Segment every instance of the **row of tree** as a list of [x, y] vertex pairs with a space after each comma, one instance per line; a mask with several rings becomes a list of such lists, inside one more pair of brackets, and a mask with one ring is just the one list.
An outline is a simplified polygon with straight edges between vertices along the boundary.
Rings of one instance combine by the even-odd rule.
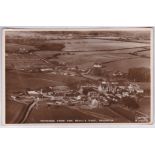
[[150, 82], [150, 70], [151, 69], [142, 67], [140, 68], [130, 68], [128, 71], [128, 76], [129, 80], [137, 82]]

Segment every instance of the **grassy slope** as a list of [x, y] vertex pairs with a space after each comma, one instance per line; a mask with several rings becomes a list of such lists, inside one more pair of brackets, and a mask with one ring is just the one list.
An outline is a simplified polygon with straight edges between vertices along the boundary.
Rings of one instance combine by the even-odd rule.
[[74, 77], [59, 75], [46, 74], [40, 73], [25, 73], [17, 71], [15, 72], [16, 71], [11, 72], [7, 71], [6, 74], [6, 83], [7, 93], [12, 93], [16, 91], [22, 91], [26, 89], [27, 88], [36, 89], [50, 86], [67, 85], [71, 82], [75, 81], [75, 82], [83, 80], [85, 78], [79, 77]]

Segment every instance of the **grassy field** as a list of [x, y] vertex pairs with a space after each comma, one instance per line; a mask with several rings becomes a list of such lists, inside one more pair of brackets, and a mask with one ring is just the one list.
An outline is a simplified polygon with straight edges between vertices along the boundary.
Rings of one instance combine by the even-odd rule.
[[11, 53], [17, 53], [15, 52], [19, 51], [19, 47], [22, 48], [24, 48], [28, 50], [36, 50], [38, 49], [34, 46], [30, 45], [26, 45], [14, 43], [10, 43], [6, 44], [5, 48], [6, 52]]
[[145, 67], [150, 68], [150, 63], [149, 59], [143, 58], [136, 57], [138, 58], [128, 59], [121, 60], [114, 62], [108, 63], [106, 66], [106, 68], [114, 71], [115, 70], [119, 70], [124, 72], [128, 72], [129, 67], [130, 68], [139, 67]]
[[148, 115], [149, 117], [151, 113], [151, 109], [150, 102], [151, 104], [150, 99], [150, 97], [146, 97], [142, 98], [139, 102], [140, 108], [138, 109], [139, 111], [144, 113]]
[[[10, 51], [8, 55], [6, 58], [6, 64], [10, 64], [14, 65], [18, 70], [19, 66], [21, 68], [43, 66], [48, 66], [48, 64], [47, 64], [41, 60], [40, 61], [40, 57], [47, 58], [52, 58], [51, 60], [57, 61], [60, 62], [64, 62], [71, 66], [76, 66], [77, 65], [82, 68], [86, 68], [91, 66], [95, 63], [100, 63], [111, 62], [106, 65], [108, 69], [113, 69], [114, 65], [116, 70], [126, 71], [130, 66], [131, 64], [131, 67], [137, 66], [138, 67], [142, 67], [144, 66], [149, 67], [149, 65], [150, 59], [140, 57], [140, 55], [149, 56], [151, 51], [147, 50], [149, 51], [138, 52], [151, 45], [148, 43], [120, 41], [113, 40], [93, 39], [81, 39], [63, 40], [56, 39], [58, 40], [45, 40], [44, 43], [48, 43], [54, 44], [52, 43], [64, 44], [65, 46], [66, 47], [59, 51], [40, 50], [35, 47], [35, 44], [34, 46], [30, 45], [23, 45], [12, 43], [7, 43], [6, 48], [9, 51], [13, 50], [11, 54]], [[31, 54], [33, 55], [25, 54], [23, 55], [18, 53], [14, 54], [12, 53], [20, 47], [24, 47], [29, 50], [33, 50], [36, 49], [34, 53]], [[57, 53], [61, 54], [57, 58], [53, 58], [52, 56]], [[132, 53], [137, 52], [137, 50], [139, 55], [138, 56], [129, 54]], [[67, 52], [71, 52], [68, 55]]]
[[36, 89], [52, 86], [67, 85], [71, 82], [77, 82], [85, 79], [81, 77], [73, 77], [69, 76], [57, 75], [38, 73], [25, 73], [17, 71], [7, 71], [6, 74], [6, 85], [7, 93], [10, 93], [8, 94], [18, 91], [23, 91], [27, 89], [25, 88]]
[[26, 110], [27, 106], [28, 105], [22, 104], [14, 101], [10, 101], [12, 100], [7, 99], [6, 108], [6, 119], [5, 117], [6, 123], [19, 123], [24, 115], [24, 111]]
[[75, 110], [73, 110], [65, 106], [55, 106], [55, 105], [48, 107], [48, 105], [44, 104], [40, 104], [38, 108], [33, 108], [33, 109], [28, 118], [26, 122], [27, 123], [48, 123], [44, 121], [50, 121], [63, 120], [62, 124], [63, 123], [67, 123], [67, 120], [72, 120], [74, 124], [75, 120], [84, 120], [97, 119], [92, 116], [81, 113]]
[[22, 54], [18, 54], [16, 53], [10, 54], [10, 52], [6, 58], [6, 64], [7, 68], [10, 68], [10, 66], [13, 68], [18, 69], [29, 68], [33, 69], [30, 67], [36, 68], [36, 67], [38, 68], [40, 66], [47, 66], [46, 64], [41, 61], [40, 61], [39, 57], [34, 56], [36, 55]]

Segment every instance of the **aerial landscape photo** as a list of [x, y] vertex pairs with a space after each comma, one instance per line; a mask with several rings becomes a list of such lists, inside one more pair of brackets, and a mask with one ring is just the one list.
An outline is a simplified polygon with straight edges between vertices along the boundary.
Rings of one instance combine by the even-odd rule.
[[5, 102], [5, 124], [30, 124], [75, 123], [140, 123], [151, 123], [152, 114], [151, 93], [151, 46], [152, 37], [151, 39], [152, 28], [124, 28], [90, 29], [28, 29], [5, 29], [4, 33], [5, 41]]

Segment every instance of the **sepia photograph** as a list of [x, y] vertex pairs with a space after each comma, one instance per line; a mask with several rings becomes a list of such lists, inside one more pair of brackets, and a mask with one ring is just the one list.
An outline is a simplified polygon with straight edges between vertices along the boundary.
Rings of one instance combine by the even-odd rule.
[[152, 87], [152, 82], [153, 68], [152, 64], [153, 54], [153, 28], [149, 27], [131, 28], [112, 28], [51, 28], [50, 29], [44, 28], [40, 29], [28, 28], [7, 28], [3, 30], [3, 50], [5, 69], [4, 68], [5, 78], [5, 98], [3, 106], [4, 114], [4, 124], [40, 124], [67, 123], [71, 124], [76, 123], [80, 123], [122, 124], [151, 124], [153, 116]]

